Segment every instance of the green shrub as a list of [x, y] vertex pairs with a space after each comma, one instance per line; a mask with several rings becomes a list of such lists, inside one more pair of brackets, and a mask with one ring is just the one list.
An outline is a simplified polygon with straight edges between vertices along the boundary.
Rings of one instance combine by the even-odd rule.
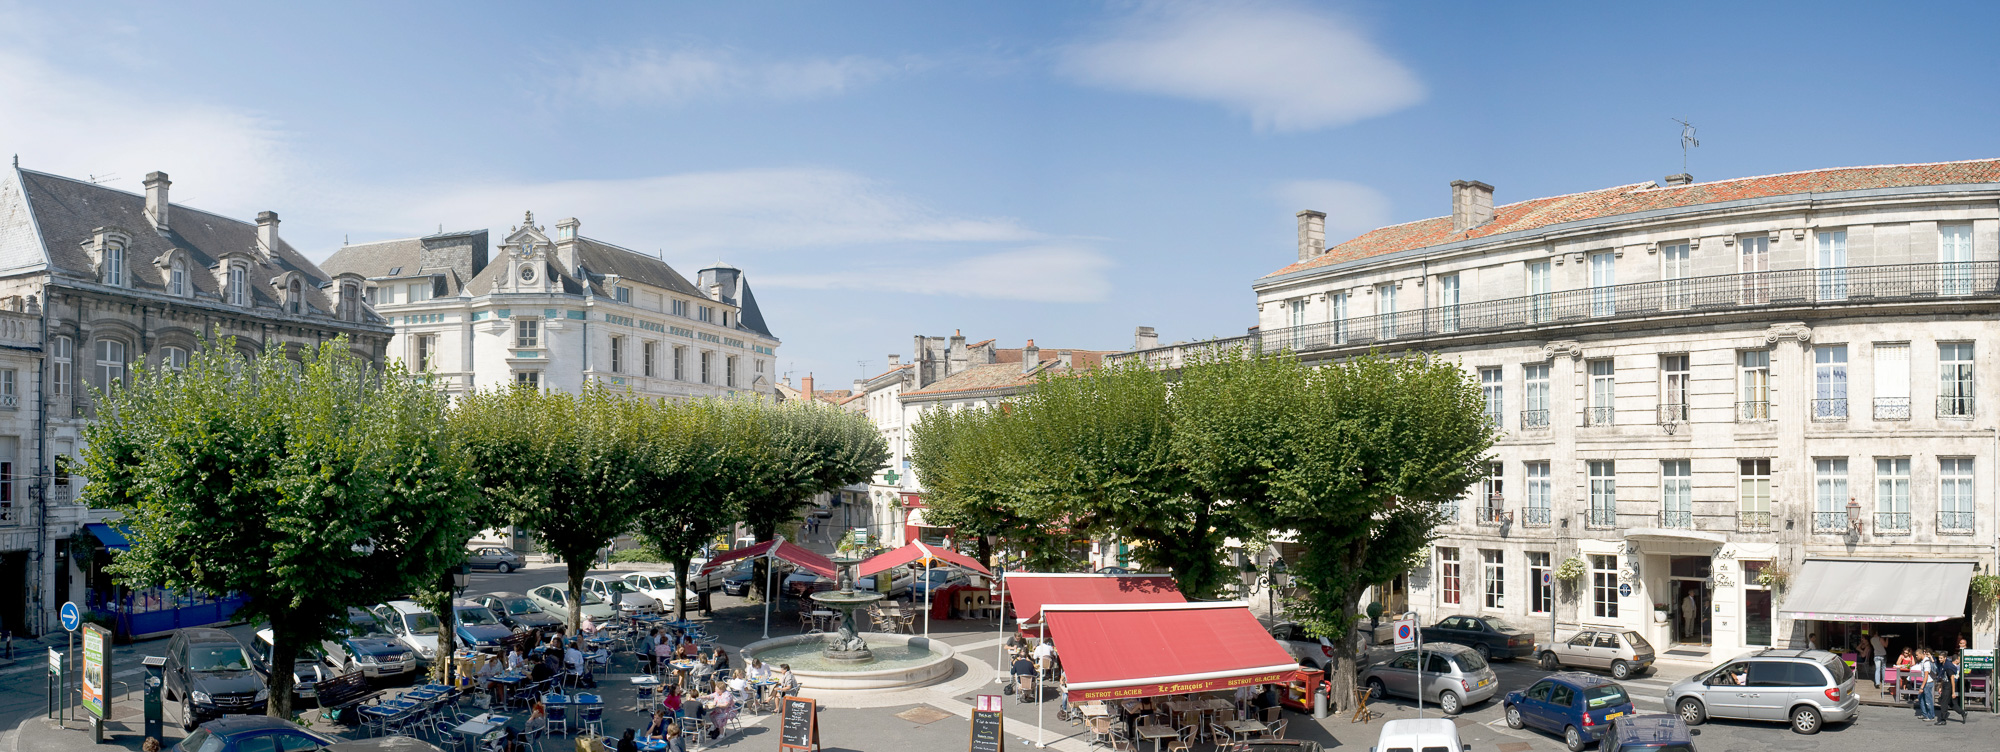
[[665, 556], [655, 549], [650, 547], [642, 546], [640, 547], [615, 551], [610, 557], [610, 561], [614, 563], [668, 563]]

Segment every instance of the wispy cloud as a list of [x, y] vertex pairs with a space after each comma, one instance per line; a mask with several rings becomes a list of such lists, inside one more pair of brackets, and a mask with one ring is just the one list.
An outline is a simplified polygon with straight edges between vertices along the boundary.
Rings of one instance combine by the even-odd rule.
[[1380, 191], [1362, 184], [1337, 180], [1294, 180], [1280, 183], [1273, 190], [1273, 195], [1291, 211], [1310, 209], [1325, 212], [1327, 239], [1329, 245], [1387, 224], [1391, 215], [1390, 201]]
[[1106, 273], [1115, 264], [1093, 247], [1071, 244], [1048, 244], [1002, 251], [950, 261], [935, 261], [921, 265], [897, 264], [811, 274], [765, 274], [757, 282], [764, 287], [814, 289], [848, 289], [1050, 303], [1085, 303], [1106, 301], [1113, 287]]
[[727, 48], [686, 47], [667, 50], [653, 48], [622, 52], [603, 52], [561, 66], [557, 89], [568, 95], [604, 104], [683, 104], [695, 101], [727, 99], [801, 100], [835, 96], [914, 68], [917, 63], [856, 56], [761, 60]]
[[1215, 3], [1151, 2], [1113, 23], [1102, 37], [1077, 43], [1062, 52], [1062, 69], [1082, 83], [1214, 103], [1249, 116], [1259, 130], [1302, 131], [1338, 126], [1399, 110], [1422, 100], [1426, 90], [1414, 73], [1380, 49], [1352, 23], [1334, 15], [1293, 6], [1253, 2]]

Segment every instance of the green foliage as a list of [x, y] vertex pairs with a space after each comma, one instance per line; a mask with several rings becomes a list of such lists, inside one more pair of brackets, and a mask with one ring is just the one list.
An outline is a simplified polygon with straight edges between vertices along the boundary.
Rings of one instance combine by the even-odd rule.
[[656, 548], [649, 545], [640, 547], [615, 551], [610, 557], [610, 561], [614, 563], [669, 563], [669, 559]]
[[1978, 574], [1973, 576], [1970, 589], [1974, 593], [1976, 602], [1992, 603], [2000, 600], [2000, 575], [1988, 574]]
[[1581, 557], [1573, 556], [1562, 561], [1554, 572], [1555, 579], [1567, 582], [1574, 582], [1580, 579], [1585, 571], [1585, 565]]
[[346, 608], [377, 603], [426, 587], [463, 553], [471, 489], [464, 480], [464, 457], [448, 434], [446, 398], [405, 373], [376, 371], [352, 355], [345, 340], [330, 341], [298, 362], [275, 348], [250, 362], [236, 353], [233, 340], [222, 340], [196, 353], [183, 371], [139, 369], [128, 385], [98, 396], [97, 420], [85, 428], [80, 472], [88, 478], [83, 502], [123, 513], [132, 545], [107, 567], [126, 581], [189, 591], [246, 594], [250, 599], [238, 617], [272, 624], [276, 646], [270, 715], [290, 716], [292, 662], [301, 647], [336, 635], [345, 624]]
[[658, 561], [673, 563], [677, 594], [673, 606], [677, 618], [683, 618], [690, 559], [733, 525], [741, 516], [743, 493], [755, 479], [753, 470], [766, 460], [762, 447], [765, 424], [759, 412], [768, 408], [765, 403], [739, 400], [709, 400], [683, 403], [651, 402], [648, 433], [651, 437], [641, 487], [644, 498], [635, 520], [637, 536], [660, 555]]
[[819, 401], [735, 406], [729, 419], [745, 423], [742, 436], [754, 436], [757, 442], [737, 445], [736, 450], [748, 461], [735, 471], [735, 483], [728, 495], [740, 503], [743, 519], [759, 541], [770, 540], [781, 525], [797, 521], [815, 496], [869, 480], [890, 456], [885, 441], [866, 418]]
[[996, 540], [1005, 548], [1017, 552], [1020, 563], [1032, 571], [1065, 571], [1076, 565], [1069, 553], [1070, 534], [1058, 520], [1026, 511], [1025, 505], [1017, 503], [1023, 492], [1018, 477], [1034, 473], [1033, 465], [1027, 460], [1027, 431], [1015, 429], [1022, 422], [1009, 410], [939, 410], [927, 412], [911, 431], [911, 463], [926, 488], [926, 521], [952, 528], [960, 534]]

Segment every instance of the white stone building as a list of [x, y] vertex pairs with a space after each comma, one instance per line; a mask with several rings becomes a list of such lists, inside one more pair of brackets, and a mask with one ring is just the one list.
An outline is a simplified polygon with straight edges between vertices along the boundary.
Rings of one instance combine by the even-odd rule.
[[[1758, 646], [1850, 645], [1864, 627], [1941, 645], [1966, 632], [1977, 647], [1995, 645], [1992, 608], [1969, 602], [1967, 579], [1996, 570], [1995, 488], [2000, 485], [2000, 411], [1974, 388], [2000, 368], [2000, 159], [1952, 163], [1835, 169], [1695, 184], [1688, 176], [1495, 206], [1490, 185], [1455, 182], [1451, 215], [1377, 229], [1327, 249], [1319, 212], [1300, 212], [1297, 261], [1255, 282], [1259, 326], [1250, 336], [1223, 341], [1332, 359], [1379, 349], [1429, 351], [1458, 362], [1485, 388], [1489, 413], [1502, 432], [1487, 480], [1462, 502], [1436, 541], [1431, 564], [1390, 585], [1381, 599], [1430, 620], [1456, 613], [1499, 615], [1531, 629], [1624, 627], [1682, 655], [1734, 654]], [[1578, 581], [1544, 585], [1544, 576], [1572, 557], [1585, 565]], [[1130, 355], [1171, 366], [1184, 350], [1168, 346]]]

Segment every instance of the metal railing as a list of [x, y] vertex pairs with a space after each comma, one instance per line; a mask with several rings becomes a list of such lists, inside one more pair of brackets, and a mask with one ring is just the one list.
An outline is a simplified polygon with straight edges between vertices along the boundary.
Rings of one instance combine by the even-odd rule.
[[1813, 528], [1815, 532], [1844, 532], [1849, 529], [1848, 515], [1844, 510], [1835, 512], [1812, 512]]
[[1906, 397], [1876, 397], [1874, 401], [1874, 420], [1911, 420], [1910, 399]]
[[1684, 403], [1665, 403], [1657, 406], [1657, 419], [1659, 423], [1679, 423], [1688, 421], [1688, 405]]
[[1909, 532], [1911, 528], [1911, 515], [1907, 512], [1876, 512], [1875, 517], [1875, 528], [1878, 533], [1885, 532]]
[[1585, 409], [1585, 426], [1609, 426], [1615, 424], [1616, 411], [1615, 407], [1599, 407], [1593, 406]]
[[1606, 528], [1616, 526], [1616, 509], [1600, 508], [1593, 508], [1588, 510], [1586, 518], [1586, 526], [1594, 528]]
[[1812, 400], [1814, 421], [1844, 421], [1848, 419], [1848, 400], [1844, 398], [1816, 398]]
[[1498, 494], [1490, 494], [1485, 498], [1483, 503], [1475, 509], [1475, 524], [1482, 526], [1496, 526], [1502, 524], [1506, 516], [1503, 506], [1502, 496]]
[[1441, 502], [1438, 506], [1440, 515], [1444, 521], [1449, 522], [1455, 521], [1458, 517], [1459, 507], [1456, 501]]
[[1693, 529], [1693, 511], [1663, 510], [1661, 514], [1661, 523], [1663, 528]]
[[1746, 531], [1761, 531], [1770, 529], [1772, 521], [1771, 513], [1767, 511], [1740, 511], [1739, 516], [1739, 530]]
[[1962, 396], [1939, 396], [1937, 406], [1937, 417], [1951, 419], [1972, 419], [1974, 412], [1974, 398], [1970, 395]]
[[1535, 429], [1548, 429], [1550, 425], [1550, 411], [1546, 409], [1539, 410], [1523, 410], [1521, 417], [1521, 426], [1524, 430]]
[[1771, 403], [1767, 401], [1746, 401], [1737, 403], [1737, 418], [1737, 422], [1766, 422], [1771, 420]]
[[1529, 527], [1548, 527], [1551, 523], [1551, 509], [1547, 507], [1531, 507], [1523, 509], [1523, 525]]
[[1975, 512], [1941, 511], [1938, 515], [1938, 531], [1947, 531], [1969, 532], [1975, 529]]

